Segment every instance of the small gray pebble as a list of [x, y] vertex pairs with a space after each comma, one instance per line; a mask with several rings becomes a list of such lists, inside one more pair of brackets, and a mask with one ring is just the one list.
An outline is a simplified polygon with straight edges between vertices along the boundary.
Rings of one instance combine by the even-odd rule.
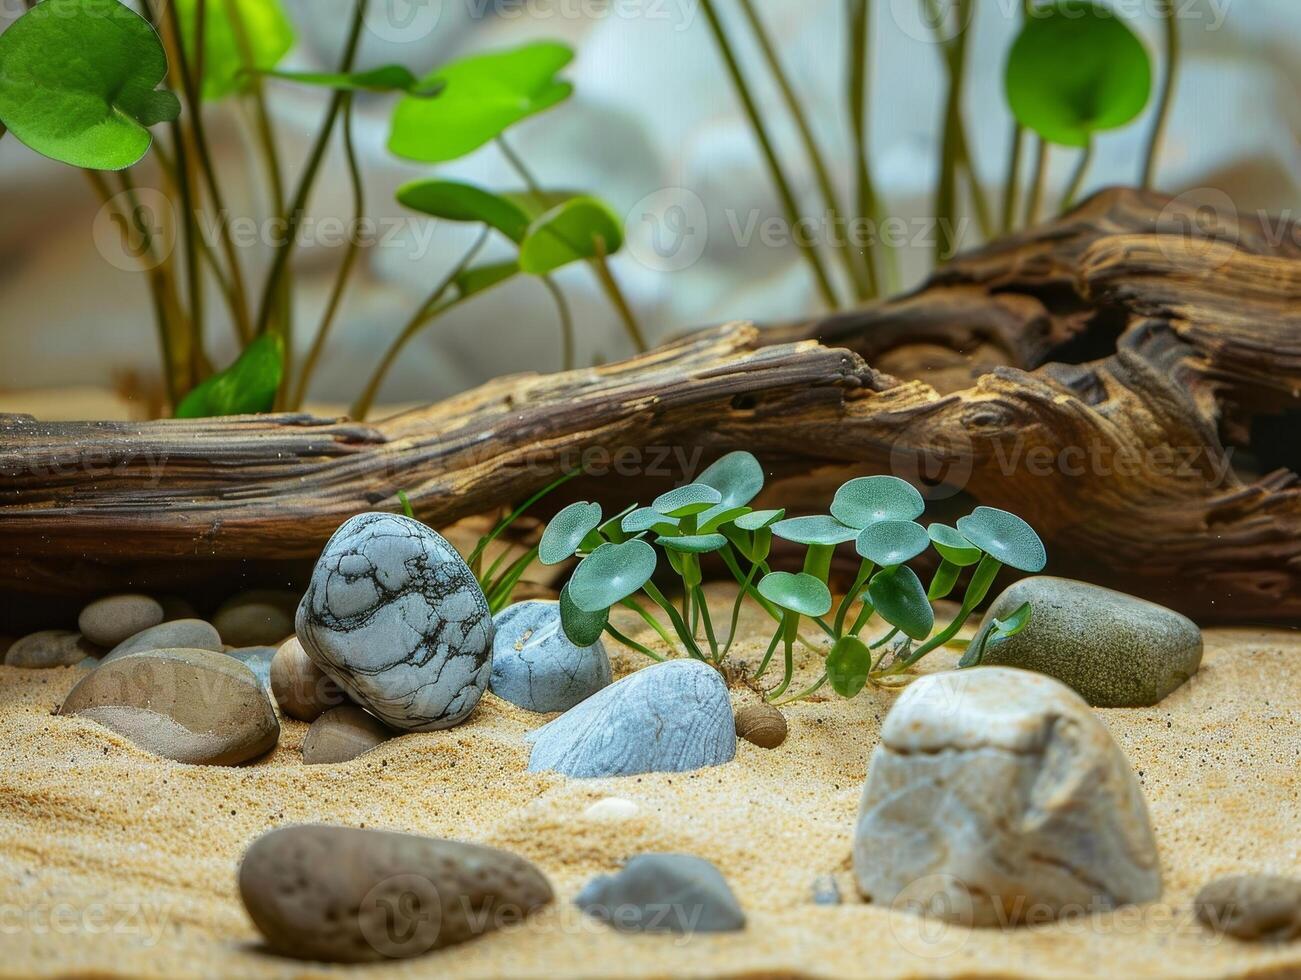
[[690, 855], [653, 853], [633, 856], [617, 874], [599, 876], [588, 883], [574, 901], [588, 914], [622, 931], [683, 933], [739, 931], [745, 927], [745, 916], [728, 884], [717, 868], [707, 860]]
[[294, 632], [294, 619], [299, 599], [299, 594], [285, 590], [249, 590], [228, 599], [212, 617], [212, 623], [226, 644], [235, 647], [248, 647], [266, 645], [278, 645]]
[[812, 899], [814, 904], [824, 906], [841, 905], [842, 899], [840, 890], [835, 878], [830, 875], [820, 875], [814, 879], [812, 887]]
[[179, 619], [172, 621], [167, 621], [141, 631], [122, 641], [110, 650], [104, 660], [108, 661], [131, 653], [157, 649], [204, 649], [222, 653], [222, 643], [217, 631], [211, 624], [199, 619]]
[[1211, 882], [1201, 889], [1194, 902], [1197, 917], [1207, 927], [1245, 941], [1261, 941], [1284, 942], [1301, 938], [1301, 880], [1273, 875], [1248, 874], [1221, 878]]
[[28, 635], [14, 642], [2, 659], [6, 666], [31, 669], [48, 668], [80, 664], [89, 658], [95, 658], [101, 651], [79, 633], [65, 630], [47, 630]]
[[562, 631], [558, 601], [530, 600], [509, 606], [494, 617], [495, 635], [490, 686], [493, 693], [518, 706], [534, 712], [566, 711], [611, 683], [612, 676], [609, 658], [600, 640], [586, 648], [576, 646]]
[[271, 686], [270, 676], [271, 662], [276, 652], [276, 648], [269, 646], [253, 646], [241, 648], [227, 648], [224, 652], [228, 655], [246, 664], [253, 672], [265, 689], [270, 690]]

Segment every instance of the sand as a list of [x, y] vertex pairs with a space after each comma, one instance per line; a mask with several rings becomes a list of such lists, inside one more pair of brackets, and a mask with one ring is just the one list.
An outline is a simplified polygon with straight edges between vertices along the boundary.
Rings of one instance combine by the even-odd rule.
[[[449, 950], [364, 971], [366, 976], [942, 976], [1301, 976], [1301, 942], [1275, 947], [1242, 944], [1204, 931], [1191, 916], [1191, 898], [1206, 880], [1233, 872], [1301, 873], [1301, 634], [1281, 630], [1217, 629], [1206, 632], [1206, 658], [1199, 676], [1155, 708], [1100, 711], [1144, 786], [1162, 857], [1166, 891], [1161, 903], [1032, 928], [993, 932], [948, 927], [857, 900], [849, 871], [850, 838], [870, 751], [895, 694], [875, 690], [847, 703], [833, 696], [789, 708], [790, 738], [775, 752], [742, 743], [732, 764], [692, 773], [583, 781], [527, 772], [524, 734], [544, 720], [488, 695], [471, 721], [451, 731], [403, 736], [348, 764], [305, 768], [299, 756], [307, 725], [286, 720], [278, 750], [255, 765], [237, 768], [187, 766], [157, 759], [88, 720], [51, 716], [80, 673], [77, 668], [0, 672], [0, 975], [318, 976], [345, 970], [268, 955], [236, 896], [235, 871], [243, 848], [263, 831], [289, 823], [323, 821], [465, 839], [508, 849], [535, 861], [556, 887], [557, 902], [522, 925]], [[750, 918], [744, 934], [690, 937], [619, 935], [577, 913], [571, 900], [582, 884], [638, 852], [668, 850], [704, 855], [722, 868]], [[631, 799], [641, 809], [626, 820], [593, 820], [582, 811], [606, 795]], [[819, 874], [834, 874], [847, 901], [837, 908], [812, 905], [811, 885]], [[613, 656], [620, 675], [645, 663], [621, 650]], [[928, 671], [953, 666], [954, 654], [941, 650], [924, 664]]]

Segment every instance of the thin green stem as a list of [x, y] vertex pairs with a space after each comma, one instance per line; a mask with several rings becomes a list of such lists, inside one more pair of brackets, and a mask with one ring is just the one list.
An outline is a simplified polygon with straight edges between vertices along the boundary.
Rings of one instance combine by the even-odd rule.
[[1023, 153], [1024, 129], [1018, 122], [1013, 127], [1007, 175], [1003, 198], [1001, 220], [1001, 232], [1005, 235], [1010, 234], [1014, 228]]
[[782, 624], [779, 624], [773, 635], [769, 645], [753, 677], [756, 681], [764, 674], [781, 639], [783, 632]]
[[[336, 90], [331, 97], [324, 122], [310, 151], [291, 204], [282, 215], [284, 236], [276, 245], [269, 273], [264, 288], [256, 322], [256, 331], [259, 336], [270, 330], [273, 307], [282, 278], [286, 273], [310, 195], [326, 153], [335, 124], [348, 93]], [[356, 0], [353, 17], [339, 68], [340, 73], [350, 72], [356, 58], [368, 0]], [[279, 328], [287, 333], [287, 325], [282, 323]]]
[[694, 658], [704, 660], [703, 655], [679, 613], [652, 582], [648, 581], [642, 587], [644, 592], [665, 611], [687, 652]]
[[562, 371], [572, 371], [575, 366], [575, 336], [572, 318], [568, 303], [563, 293], [550, 276], [543, 276], [540, 280], [551, 296], [556, 306], [561, 328], [562, 344]]
[[[845, 213], [821, 151], [814, 136], [806, 113], [781, 63], [780, 57], [751, 0], [739, 0], [742, 13], [748, 22], [764, 59], [793, 120], [811, 165], [815, 180], [828, 209], [831, 227], [842, 227]], [[862, 299], [874, 293], [874, 288], [869, 282], [866, 271], [855, 258], [847, 242], [836, 251], [854, 288], [857, 298]]]
[[782, 695], [788, 688], [793, 678], [794, 669], [793, 658], [793, 642], [798, 630], [799, 615], [792, 613], [787, 613], [783, 620], [782, 629], [782, 639], [784, 663], [783, 679], [776, 688], [769, 692], [766, 699], [773, 702]]
[[1168, 123], [1178, 72], [1180, 57], [1179, 30], [1173, 0], [1159, 0], [1165, 28], [1164, 36], [1166, 69], [1159, 97], [1157, 112], [1146, 150], [1140, 185], [1145, 189], [1151, 189], [1154, 183], [1160, 151]]
[[812, 695], [825, 685], [828, 679], [828, 672], [824, 670], [819, 679], [813, 684], [799, 692], [778, 702], [773, 702], [775, 706], [779, 707], [789, 705], [797, 702]]
[[833, 631], [834, 635], [838, 638], [842, 635], [842, 630], [847, 613], [852, 604], [858, 597], [862, 589], [866, 584], [875, 566], [873, 562], [864, 559], [851, 587], [843, 596], [835, 617]]
[[[970, 10], [970, 0], [955, 0], [954, 9], [960, 27], [956, 36], [942, 47], [948, 70], [948, 89], [945, 106], [941, 156], [935, 196], [935, 215], [937, 223], [936, 261], [941, 262], [951, 257], [956, 250], [956, 239], [953, 231], [956, 212], [957, 185], [957, 173], [962, 153], [962, 107], [961, 102], [965, 80], [965, 67], [968, 44], [968, 21]], [[942, 21], [933, 11], [931, 15], [937, 31], [942, 30]], [[928, 0], [933, 8], [935, 0]]]
[[675, 642], [665, 626], [647, 610], [630, 597], [625, 597], [620, 604], [634, 611], [657, 633], [670, 649], [674, 648]]
[[877, 264], [877, 248], [882, 245], [880, 230], [880, 205], [870, 167], [868, 125], [869, 90], [870, 10], [869, 0], [847, 0], [847, 17], [849, 29], [848, 99], [851, 133], [853, 142], [856, 218], [872, 219], [876, 240], [863, 248], [859, 257], [865, 272], [867, 290], [859, 295], [858, 299], [871, 299], [881, 294], [881, 279]]
[[386, 375], [402, 349], [416, 333], [448, 308], [447, 304], [438, 308], [437, 303], [478, 254], [487, 240], [489, 230], [485, 228], [458, 263], [434, 289], [426, 301], [418, 308], [386, 351], [363, 391], [351, 409], [351, 417], [359, 421], [364, 420], [372, 406]]
[[753, 578], [757, 571], [757, 564], [752, 564], [744, 579], [739, 581], [739, 586], [732, 610], [727, 643], [723, 650], [724, 658], [730, 650], [736, 638], [740, 613], [743, 602], [749, 591]]
[[230, 25], [247, 79], [247, 92], [254, 107], [255, 125], [260, 150], [270, 186], [272, 208], [275, 214], [285, 214], [285, 197], [283, 176], [266, 101], [262, 77], [257, 68], [251, 42], [241, 8], [235, 0], [222, 0], [224, 12]]
[[293, 408], [300, 408], [305, 400], [310, 383], [341, 305], [353, 268], [360, 254], [359, 226], [365, 210], [365, 190], [357, 159], [353, 137], [353, 93], [348, 93], [344, 99], [342, 111], [343, 121], [342, 128], [344, 149], [353, 201], [353, 222], [347, 245], [312, 345], [302, 365], [298, 386], [291, 403]]
[[522, 576], [536, 560], [538, 555], [538, 546], [533, 546], [510, 565], [497, 580], [491, 582], [485, 593], [494, 612], [498, 611], [506, 604]]
[[637, 318], [621, 289], [610, 268], [602, 248], [600, 253], [590, 262], [599, 282], [616, 312], [637, 353], [645, 353], [649, 348]]
[[1063, 213], [1069, 210], [1075, 203], [1083, 186], [1093, 155], [1093, 143], [1091, 139], [1081, 152], [1076, 168], [1064, 193], [1058, 210]]
[[[713, 0], [702, 0], [702, 9], [748, 120], [757, 140], [781, 200], [789, 225], [793, 230], [798, 229], [800, 217], [798, 204], [789, 182], [780, 164], [772, 141], [746, 82], [735, 53], [716, 10]], [[797, 246], [809, 264], [818, 290], [827, 306], [833, 310], [839, 305], [827, 271], [817, 248], [800, 233], [795, 236]]]
[[1049, 144], [1041, 137], [1036, 136], [1036, 155], [1030, 191], [1026, 204], [1024, 219], [1024, 225], [1031, 228], [1037, 221], [1045, 190], [1047, 169], [1049, 156]]
[[583, 471], [581, 466], [569, 471], [537, 491], [498, 523], [489, 534], [482, 537], [466, 561], [472, 565], [480, 560], [486, 549], [535, 504], [559, 487], [580, 475]]
[[902, 669], [913, 665], [929, 652], [946, 643], [954, 637], [987, 594], [1003, 564], [986, 553], [980, 562], [969, 583], [959, 612], [945, 629], [927, 641], [902, 662]]
[[848, 635], [854, 636], [858, 636], [874, 614], [875, 608], [871, 602], [865, 600], [850, 630]]
[[616, 641], [658, 662], [663, 662], [666, 658], [622, 633], [608, 622], [604, 628]]
[[694, 599], [695, 607], [699, 612], [702, 624], [703, 624], [707, 641], [709, 643], [712, 659], [716, 662], [720, 662], [719, 647], [708, 606], [707, 600], [701, 587], [697, 585], [694, 590]]

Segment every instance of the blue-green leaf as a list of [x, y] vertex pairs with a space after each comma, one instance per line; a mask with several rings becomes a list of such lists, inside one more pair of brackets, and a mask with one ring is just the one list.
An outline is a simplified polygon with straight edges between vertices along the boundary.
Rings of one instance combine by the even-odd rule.
[[575, 502], [560, 510], [546, 527], [539, 544], [539, 561], [545, 565], [553, 565], [567, 560], [575, 554], [586, 536], [601, 523], [602, 510], [599, 504], [587, 502]]
[[653, 547], [641, 539], [633, 539], [619, 544], [605, 543], [581, 561], [569, 583], [571, 597], [578, 608], [587, 612], [595, 612], [612, 606], [640, 589], [654, 573], [658, 559]]
[[876, 611], [887, 622], [896, 627], [913, 639], [920, 640], [928, 636], [934, 624], [934, 614], [926, 595], [926, 591], [917, 575], [906, 565], [898, 565], [880, 570], [871, 580], [868, 591], [869, 597]]

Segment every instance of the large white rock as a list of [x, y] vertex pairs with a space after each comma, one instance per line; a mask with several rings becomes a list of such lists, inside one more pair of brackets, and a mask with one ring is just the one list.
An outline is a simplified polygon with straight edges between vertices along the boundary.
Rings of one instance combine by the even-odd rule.
[[1162, 893], [1158, 857], [1142, 793], [1125, 757], [1083, 700], [1059, 681], [1038, 674], [1000, 666], [923, 676], [908, 687], [885, 719], [881, 742], [873, 752], [853, 844], [853, 865], [859, 891], [869, 900], [970, 925], [988, 926], [1047, 921], [1066, 914], [1154, 900]]
[[488, 602], [469, 568], [446, 539], [417, 521], [386, 513], [366, 513], [350, 519], [335, 532], [323, 551], [296, 615], [297, 638], [312, 661], [360, 704], [392, 727], [404, 730], [441, 730], [463, 721], [475, 707], [487, 685], [491, 669], [493, 628]]

